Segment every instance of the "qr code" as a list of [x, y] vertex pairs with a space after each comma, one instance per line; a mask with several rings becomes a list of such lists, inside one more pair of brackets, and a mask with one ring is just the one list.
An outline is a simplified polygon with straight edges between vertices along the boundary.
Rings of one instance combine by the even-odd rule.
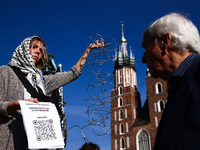
[[53, 120], [51, 119], [47, 120], [34, 120], [33, 123], [36, 137], [37, 141], [42, 141], [53, 140], [57, 138], [56, 135], [53, 123]]

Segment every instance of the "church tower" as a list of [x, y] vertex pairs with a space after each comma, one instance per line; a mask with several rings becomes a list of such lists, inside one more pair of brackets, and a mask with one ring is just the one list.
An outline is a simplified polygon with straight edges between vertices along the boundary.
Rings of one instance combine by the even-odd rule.
[[135, 120], [137, 116], [137, 115], [141, 108], [141, 104], [140, 95], [138, 91], [137, 90], [137, 82], [135, 64], [135, 60], [130, 47], [130, 57], [128, 54], [127, 46], [127, 42], [124, 36], [123, 25], [124, 24], [121, 25], [122, 29], [122, 37], [120, 41], [120, 45], [119, 52], [115, 52], [115, 56], [113, 61], [114, 71], [114, 80], [115, 84], [114, 88], [111, 92], [111, 144], [112, 150], [129, 149], [134, 146], [131, 141], [133, 140], [132, 138], [133, 132], [132, 134], [132, 129], [131, 127]]

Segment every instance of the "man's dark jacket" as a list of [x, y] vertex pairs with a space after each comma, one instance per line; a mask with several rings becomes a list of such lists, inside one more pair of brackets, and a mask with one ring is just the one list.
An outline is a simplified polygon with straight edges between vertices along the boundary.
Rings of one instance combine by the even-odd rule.
[[168, 94], [169, 94], [167, 103], [164, 111], [159, 125], [155, 143], [154, 150], [200, 150], [200, 56], [198, 56], [191, 65], [186, 71], [183, 76], [171, 76], [171, 77], [168, 83]]

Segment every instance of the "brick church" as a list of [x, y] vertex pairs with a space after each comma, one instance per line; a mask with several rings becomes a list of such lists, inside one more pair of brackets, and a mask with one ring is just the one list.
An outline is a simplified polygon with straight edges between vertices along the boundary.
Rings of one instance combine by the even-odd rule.
[[152, 150], [154, 146], [154, 143], [158, 125], [161, 118], [162, 113], [165, 107], [167, 100], [167, 84], [164, 80], [152, 78], [150, 73], [147, 69], [146, 75], [147, 95], [146, 100], [142, 108], [141, 103], [140, 94], [137, 89], [137, 81], [136, 72], [135, 59], [132, 53], [132, 50], [130, 50], [130, 57], [127, 49], [127, 42], [124, 36], [123, 27], [122, 23], [122, 37], [120, 41], [120, 48], [118, 54], [116, 51], [115, 57], [113, 61], [114, 71], [114, 80], [115, 86], [111, 93], [111, 141], [111, 150]]

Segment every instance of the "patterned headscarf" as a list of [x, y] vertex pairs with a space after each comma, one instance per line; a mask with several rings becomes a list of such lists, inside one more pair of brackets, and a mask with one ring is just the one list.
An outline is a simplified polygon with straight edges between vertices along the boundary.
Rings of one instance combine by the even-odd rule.
[[30, 52], [29, 49], [30, 42], [32, 38], [36, 37], [38, 36], [31, 36], [33, 37], [29, 37], [23, 40], [21, 44], [16, 48], [12, 56], [12, 58], [8, 65], [11, 66], [19, 68], [21, 72], [27, 74], [27, 78], [32, 85], [36, 90], [38, 85], [43, 92], [45, 94], [43, 82], [43, 78], [42, 71], [37, 68], [36, 67]]

